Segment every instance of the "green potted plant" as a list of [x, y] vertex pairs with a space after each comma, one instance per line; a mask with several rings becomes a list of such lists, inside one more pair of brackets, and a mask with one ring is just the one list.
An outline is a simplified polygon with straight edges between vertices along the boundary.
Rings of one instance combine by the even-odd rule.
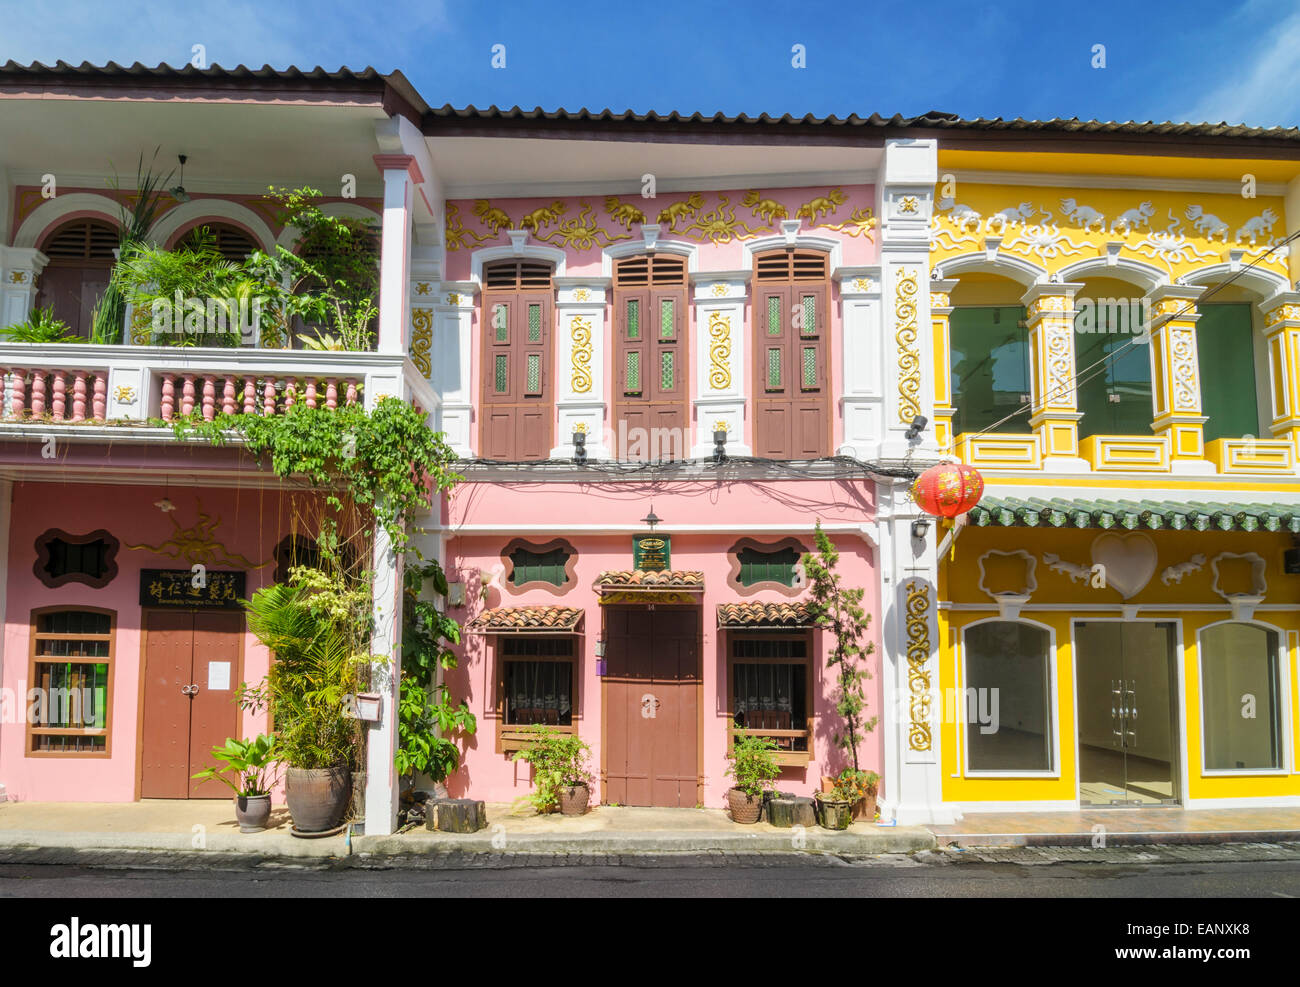
[[[270, 792], [275, 783], [270, 770], [277, 760], [276, 739], [274, 735], [262, 734], [251, 740], [227, 739], [224, 745], [212, 748], [211, 756], [222, 764], [212, 766], [192, 775], [195, 780], [217, 780], [231, 788], [234, 794], [236, 817], [241, 833], [259, 832], [266, 829], [271, 809]], [[234, 772], [234, 781], [226, 772]]]
[[528, 798], [540, 814], [558, 809], [564, 815], [580, 816], [586, 812], [589, 804], [592, 776], [586, 763], [591, 749], [574, 734], [562, 734], [543, 727], [537, 731], [536, 738], [528, 748], [516, 752], [511, 760], [528, 762], [534, 769], [534, 791]]
[[749, 824], [758, 822], [761, 814], [764, 794], [778, 776], [779, 769], [774, 752], [778, 746], [771, 738], [749, 735], [737, 736], [727, 756], [729, 763], [726, 773], [734, 779], [735, 785], [726, 794], [733, 822]]
[[853, 807], [857, 791], [855, 782], [842, 776], [836, 778], [829, 791], [823, 791], [816, 794], [817, 817], [823, 827], [833, 830], [847, 830], [853, 819]]

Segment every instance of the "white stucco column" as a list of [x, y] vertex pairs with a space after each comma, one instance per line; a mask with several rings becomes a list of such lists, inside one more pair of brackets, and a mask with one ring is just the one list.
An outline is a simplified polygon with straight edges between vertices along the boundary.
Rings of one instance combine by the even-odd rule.
[[728, 434], [726, 448], [729, 454], [752, 456], [752, 448], [745, 440], [746, 397], [745, 392], [745, 364], [747, 326], [745, 317], [750, 271], [704, 272], [692, 275], [695, 312], [692, 388], [695, 425], [691, 458], [706, 458], [714, 455], [713, 431], [725, 427]]
[[36, 248], [0, 247], [0, 327], [7, 327], [25, 321], [34, 307], [37, 296], [36, 280], [48, 262], [48, 258]]
[[373, 561], [373, 604], [374, 628], [371, 640], [371, 654], [389, 657], [387, 664], [371, 664], [371, 690], [381, 696], [379, 721], [368, 724], [366, 769], [365, 820], [367, 835], [389, 835], [396, 829], [399, 789], [394, 761], [398, 740], [397, 717], [398, 684], [401, 673], [401, 645], [402, 557], [393, 551], [390, 539], [383, 528], [375, 529]]
[[609, 278], [556, 278], [557, 298], [557, 331], [555, 377], [556, 408], [557, 412], [556, 443], [550, 454], [552, 458], [570, 458], [574, 453], [573, 435], [576, 430], [586, 434], [585, 450], [590, 458], [610, 459], [611, 455], [607, 433], [606, 350], [605, 311]]
[[836, 453], [864, 460], [878, 459], [883, 435], [884, 397], [881, 286], [879, 266], [859, 268], [842, 268], [835, 273], [839, 284], [842, 334], [842, 393], [840, 398], [844, 424], [843, 440]]
[[882, 479], [877, 482], [877, 493], [882, 614], [882, 723], [884, 747], [882, 818], [892, 818], [901, 825], [954, 822], [958, 816], [952, 808], [942, 804], [940, 738], [942, 707], [940, 703], [936, 531], [932, 523], [926, 538], [912, 538], [911, 522], [923, 515], [909, 497], [909, 481]]
[[884, 397], [880, 455], [886, 458], [901, 458], [909, 452], [937, 455], [939, 449], [930, 423], [920, 432], [919, 441], [908, 440], [904, 435], [918, 415], [934, 421], [933, 400], [935, 367], [929, 305], [929, 242], [934, 186], [937, 179], [937, 146], [934, 140], [901, 139], [887, 141], [876, 187], [880, 232], [880, 260], [883, 316], [882, 325]]
[[407, 352], [408, 299], [412, 226], [413, 188], [424, 180], [414, 156], [402, 154], [379, 154], [374, 156], [375, 163], [382, 173], [384, 182], [379, 303], [378, 352], [398, 354]]
[[479, 285], [471, 281], [459, 282], [443, 282], [438, 296], [433, 303], [434, 328], [433, 343], [433, 384], [441, 399], [439, 428], [445, 435], [447, 442], [458, 456], [468, 458], [474, 455], [474, 440], [472, 399], [473, 345], [473, 322]]

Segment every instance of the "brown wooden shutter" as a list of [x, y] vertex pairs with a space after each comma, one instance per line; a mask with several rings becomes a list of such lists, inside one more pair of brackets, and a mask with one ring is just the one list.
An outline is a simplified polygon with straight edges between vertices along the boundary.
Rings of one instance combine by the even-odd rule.
[[483, 417], [480, 432], [481, 455], [485, 458], [512, 461], [527, 461], [547, 458], [552, 447], [554, 409], [551, 358], [554, 316], [550, 266], [529, 261], [508, 261], [486, 267], [482, 307], [483, 363], [480, 379], [480, 403]]
[[616, 455], [622, 458], [670, 459], [687, 456], [688, 368], [687, 353], [688, 300], [685, 259], [674, 255], [643, 255], [619, 260], [615, 273], [614, 299], [615, 383], [613, 429]]

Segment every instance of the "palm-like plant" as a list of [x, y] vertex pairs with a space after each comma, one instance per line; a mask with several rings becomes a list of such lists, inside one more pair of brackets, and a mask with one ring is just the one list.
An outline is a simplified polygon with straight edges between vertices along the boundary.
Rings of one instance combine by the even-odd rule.
[[53, 306], [33, 309], [28, 319], [0, 331], [0, 338], [10, 342], [33, 343], [70, 343], [82, 341], [81, 338], [72, 333], [67, 323], [54, 317]]

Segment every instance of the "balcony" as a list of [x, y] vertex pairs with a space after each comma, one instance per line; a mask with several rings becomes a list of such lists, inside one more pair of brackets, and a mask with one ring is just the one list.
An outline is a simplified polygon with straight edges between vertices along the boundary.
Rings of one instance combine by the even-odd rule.
[[283, 414], [296, 404], [333, 409], [361, 402], [368, 410], [383, 396], [405, 399], [430, 415], [430, 427], [437, 427], [438, 396], [417, 368], [403, 354], [114, 345], [4, 343], [0, 345], [0, 372], [3, 384], [0, 425], [48, 424], [77, 426], [170, 423], [196, 414], [209, 422], [221, 414], [266, 416]]

